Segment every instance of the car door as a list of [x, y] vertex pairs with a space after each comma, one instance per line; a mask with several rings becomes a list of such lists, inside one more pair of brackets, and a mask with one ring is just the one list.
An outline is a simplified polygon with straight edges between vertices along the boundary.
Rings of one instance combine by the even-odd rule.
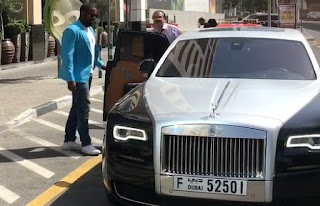
[[170, 44], [164, 35], [149, 32], [122, 30], [118, 31], [118, 37], [113, 61], [109, 61], [107, 65], [107, 71], [105, 77], [104, 111], [104, 121], [109, 111], [112, 107], [126, 92], [143, 82], [147, 80], [147, 77], [143, 76], [139, 69], [140, 63], [145, 59], [154, 59], [155, 62], [158, 62]]

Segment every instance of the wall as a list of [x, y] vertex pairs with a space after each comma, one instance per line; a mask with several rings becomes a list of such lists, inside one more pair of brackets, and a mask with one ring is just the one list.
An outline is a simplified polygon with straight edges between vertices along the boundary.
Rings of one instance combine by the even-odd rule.
[[192, 11], [205, 12], [209, 12], [209, 0], [185, 0], [184, 10], [187, 11]]
[[[168, 17], [168, 22], [173, 22], [175, 16], [176, 23], [178, 24], [180, 29], [183, 31], [191, 30], [199, 28], [197, 23], [199, 18], [203, 17], [206, 21], [211, 18], [215, 18], [218, 22], [223, 19], [225, 18], [225, 14], [213, 14], [205, 12], [199, 12], [185, 11], [167, 10], [163, 10], [166, 14]], [[150, 17], [156, 9], [149, 9], [149, 11]], [[149, 19], [149, 23], [152, 23], [152, 19]]]

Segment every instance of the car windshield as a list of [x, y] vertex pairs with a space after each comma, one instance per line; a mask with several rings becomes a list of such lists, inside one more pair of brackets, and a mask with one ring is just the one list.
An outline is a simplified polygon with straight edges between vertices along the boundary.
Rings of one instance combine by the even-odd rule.
[[303, 43], [296, 41], [256, 38], [208, 38], [204, 39], [196, 39], [180, 41], [176, 45], [170, 52], [166, 59], [157, 72], [156, 76], [161, 77], [207, 78], [234, 78], [257, 79], [272, 79], [295, 80], [315, 80], [316, 76], [310, 59]]

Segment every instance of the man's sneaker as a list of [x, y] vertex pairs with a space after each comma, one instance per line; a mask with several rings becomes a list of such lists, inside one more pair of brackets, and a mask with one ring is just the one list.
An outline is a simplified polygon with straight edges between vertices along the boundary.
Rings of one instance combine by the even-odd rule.
[[70, 141], [68, 142], [64, 142], [63, 145], [63, 149], [68, 150], [80, 150], [81, 146], [81, 145], [75, 142]]
[[89, 155], [98, 155], [102, 152], [100, 150], [96, 148], [91, 145], [87, 145], [87, 146], [82, 147], [81, 152], [82, 150], [82, 153]]

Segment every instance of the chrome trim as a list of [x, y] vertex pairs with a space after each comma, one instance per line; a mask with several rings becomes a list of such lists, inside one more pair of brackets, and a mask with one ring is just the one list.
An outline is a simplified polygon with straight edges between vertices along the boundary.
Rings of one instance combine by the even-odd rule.
[[[224, 125], [180, 125], [176, 126], [162, 127], [163, 135], [162, 134], [161, 158], [161, 174], [169, 175], [174, 174], [178, 174], [203, 176], [227, 177], [256, 179], [259, 180], [266, 179], [266, 140], [266, 132], [247, 128]], [[212, 135], [212, 128], [213, 126], [220, 136], [210, 137], [205, 135]], [[188, 136], [186, 132], [191, 131], [190, 127], [195, 128], [195, 132], [190, 132]], [[169, 135], [170, 132], [174, 133], [175, 135]], [[176, 135], [179, 132], [184, 135]], [[200, 134], [200, 136], [195, 135]]]
[[[177, 125], [162, 127], [162, 134], [167, 135], [193, 136], [202, 136], [215, 137], [234, 138], [238, 138], [259, 139], [265, 139], [267, 134], [266, 133], [266, 132], [261, 130], [243, 127], [237, 126], [226, 125], [212, 124], [197, 124], [193, 125]], [[213, 134], [213, 130], [214, 128], [214, 132]]]
[[135, 200], [133, 200], [129, 198], [123, 196], [118, 193], [115, 182], [114, 184], [114, 189], [117, 196], [127, 201], [139, 204], [141, 204], [149, 206], [159, 206], [159, 205], [148, 203], [143, 202]]
[[[208, 116], [214, 118], [216, 117], [216, 113], [215, 112], [217, 109], [218, 108], [223, 96], [224, 96], [225, 92], [228, 87], [230, 83], [230, 81], [228, 81], [225, 85], [221, 93], [218, 98], [216, 98], [216, 92], [218, 88], [219, 90], [219, 87], [216, 87], [216, 88], [213, 95], [211, 99], [211, 105], [212, 113]], [[214, 100], [216, 99], [218, 100], [215, 103]]]
[[[268, 189], [272, 191], [273, 183], [272, 181], [255, 181], [247, 180], [247, 190], [247, 195], [242, 196], [240, 195], [231, 195], [219, 194], [203, 193], [191, 192], [179, 191], [175, 191], [173, 187], [173, 176], [168, 176], [162, 175], [161, 178], [161, 195], [164, 195], [180, 197], [199, 198], [217, 200], [237, 201], [250, 202], [271, 202], [272, 200], [272, 194], [268, 192]], [[219, 178], [222, 179], [224, 178]], [[247, 179], [242, 179], [245, 180]]]

